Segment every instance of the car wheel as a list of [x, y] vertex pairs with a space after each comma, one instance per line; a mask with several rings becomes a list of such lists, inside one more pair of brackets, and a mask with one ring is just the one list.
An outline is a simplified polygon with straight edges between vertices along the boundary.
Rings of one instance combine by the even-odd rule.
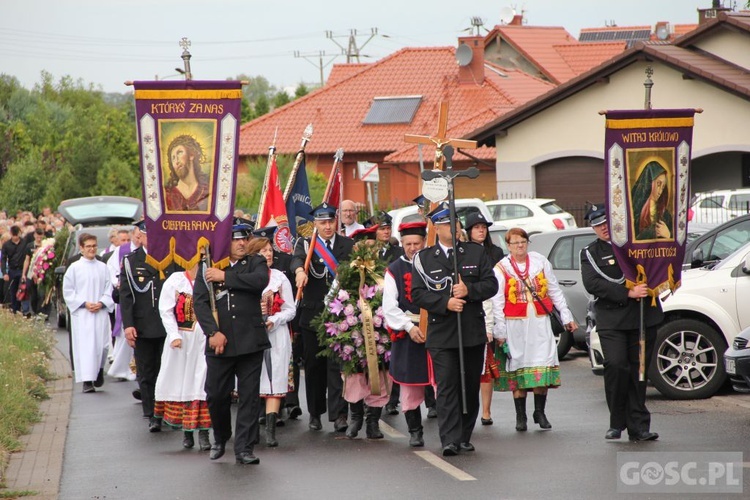
[[658, 330], [653, 362], [650, 367], [649, 377], [659, 392], [671, 399], [702, 399], [713, 396], [727, 379], [723, 361], [723, 354], [727, 348], [723, 336], [708, 324], [692, 319], [682, 319], [667, 323]]
[[555, 340], [557, 347], [558, 357], [561, 361], [565, 357], [570, 350], [573, 344], [573, 333], [566, 330], [559, 334], [555, 334]]

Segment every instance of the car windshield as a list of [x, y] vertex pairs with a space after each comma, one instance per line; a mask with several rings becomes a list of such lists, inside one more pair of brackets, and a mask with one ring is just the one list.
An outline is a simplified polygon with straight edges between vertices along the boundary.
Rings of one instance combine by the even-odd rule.
[[542, 204], [541, 207], [547, 214], [556, 214], [564, 212], [564, 210], [553, 202], [547, 202], [549, 203]]
[[734, 256], [741, 253], [744, 254], [750, 251], [750, 243], [744, 245], [728, 256], [724, 259], [717, 263], [713, 266], [706, 266], [709, 268], [715, 270], [721, 269], [728, 265], [728, 262], [732, 261]]

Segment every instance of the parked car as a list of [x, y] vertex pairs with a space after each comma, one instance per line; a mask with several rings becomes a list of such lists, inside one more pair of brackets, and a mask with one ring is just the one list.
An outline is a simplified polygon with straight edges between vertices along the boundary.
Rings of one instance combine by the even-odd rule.
[[691, 203], [693, 214], [691, 222], [700, 223], [717, 224], [721, 224], [739, 216], [750, 213], [750, 189], [737, 189], [735, 190], [720, 190], [698, 193], [695, 194]]
[[674, 294], [665, 293], [662, 298], [665, 320], [658, 331], [653, 362], [649, 369], [649, 377], [660, 392], [670, 399], [698, 399], [710, 397], [723, 385], [727, 377], [722, 355], [741, 331], [750, 325], [750, 309], [747, 305], [747, 298], [750, 294], [750, 244], [746, 244], [714, 266], [708, 266], [683, 272], [682, 285]]
[[[487, 220], [492, 221], [493, 219], [489, 210], [483, 201], [477, 198], [455, 199], [456, 214], [463, 226], [465, 225], [466, 217], [471, 213], [481, 212]], [[400, 239], [400, 235], [398, 231], [398, 227], [401, 223], [410, 222], [423, 219], [418, 212], [418, 206], [413, 205], [389, 211], [389, 215], [393, 218], [392, 223], [392, 236]]]
[[141, 200], [129, 197], [117, 196], [100, 196], [72, 199], [63, 201], [58, 208], [58, 212], [70, 223], [74, 225], [74, 229], [70, 231], [63, 254], [61, 265], [55, 269], [56, 282], [55, 302], [57, 313], [57, 326], [70, 328], [69, 315], [62, 294], [62, 280], [68, 265], [79, 256], [78, 237], [82, 232], [89, 233], [97, 237], [97, 242], [100, 252], [107, 248], [109, 244], [108, 236], [110, 229], [114, 226], [130, 225], [142, 218], [143, 209]]
[[535, 251], [543, 255], [550, 261], [555, 275], [560, 285], [568, 305], [579, 327], [574, 333], [565, 331], [557, 338], [558, 346], [558, 354], [561, 360], [569, 351], [574, 346], [582, 350], [587, 350], [586, 333], [586, 321], [589, 298], [583, 286], [580, 269], [580, 250], [597, 238], [592, 228], [587, 227], [535, 234], [529, 239], [529, 251]]
[[523, 228], [530, 235], [539, 233], [574, 228], [578, 227], [573, 216], [555, 204], [555, 199], [534, 198], [536, 199], [519, 199], [497, 200], [485, 202], [491, 212], [493, 220], [500, 223], [508, 228], [517, 227]]
[[724, 364], [725, 370], [730, 379], [733, 389], [742, 393], [750, 393], [750, 328], [746, 328], [736, 336], [724, 355]]
[[[719, 226], [706, 230], [701, 234], [697, 234], [705, 227], [691, 222], [688, 224], [689, 240], [686, 246], [684, 267], [695, 268], [715, 264], [735, 251], [742, 246], [750, 241], [750, 214], [734, 218]], [[689, 235], [696, 235], [691, 241]]]

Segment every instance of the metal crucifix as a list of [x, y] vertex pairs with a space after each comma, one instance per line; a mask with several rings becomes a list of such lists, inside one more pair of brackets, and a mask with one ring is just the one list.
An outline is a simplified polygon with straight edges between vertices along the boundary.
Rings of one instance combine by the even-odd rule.
[[[458, 254], [457, 248], [456, 217], [454, 185], [454, 179], [457, 177], [466, 177], [472, 179], [479, 177], [479, 169], [475, 167], [471, 167], [462, 171], [453, 170], [452, 166], [453, 146], [447, 145], [444, 149], [443, 154], [445, 158], [447, 168], [443, 171], [435, 170], [422, 172], [422, 179], [428, 181], [438, 178], [442, 178], [446, 180], [448, 185], [448, 194], [451, 234], [452, 238], [452, 247], [453, 283], [459, 283], [459, 278], [457, 258]], [[462, 410], [464, 414], [468, 414], [467, 405], [467, 398], [465, 384], [465, 365], [463, 351], [463, 340], [461, 320], [461, 312], [456, 312], [457, 318], [457, 329], [459, 353], [460, 381], [461, 385], [462, 405]]]

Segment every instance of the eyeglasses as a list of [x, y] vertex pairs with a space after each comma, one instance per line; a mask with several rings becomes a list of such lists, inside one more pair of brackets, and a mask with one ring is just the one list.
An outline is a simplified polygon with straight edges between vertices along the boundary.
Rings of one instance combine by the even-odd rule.
[[83, 248], [86, 249], [95, 249], [99, 246], [95, 244], [91, 245], [84, 245]]
[[356, 213], [356, 210], [352, 209], [345, 209], [343, 210], [342, 211], [342, 212], [347, 213]]
[[520, 241], [512, 242], [508, 243], [508, 245], [513, 246], [520, 246], [528, 244], [528, 241], [526, 240], [522, 241]]

